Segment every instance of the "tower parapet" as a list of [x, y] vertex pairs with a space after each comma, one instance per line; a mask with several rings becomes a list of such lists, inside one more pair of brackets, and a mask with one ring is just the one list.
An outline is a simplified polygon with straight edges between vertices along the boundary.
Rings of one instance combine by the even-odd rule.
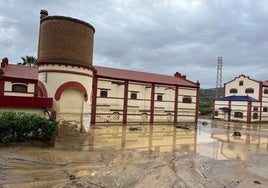
[[38, 63], [41, 64], [44, 62], [49, 63], [49, 62], [64, 63], [68, 63], [81, 65], [92, 66], [93, 56], [93, 48], [95, 28], [90, 24], [86, 22], [76, 19], [68, 17], [62, 16], [49, 16], [47, 10], [40, 10], [40, 31], [39, 35], [38, 56]]

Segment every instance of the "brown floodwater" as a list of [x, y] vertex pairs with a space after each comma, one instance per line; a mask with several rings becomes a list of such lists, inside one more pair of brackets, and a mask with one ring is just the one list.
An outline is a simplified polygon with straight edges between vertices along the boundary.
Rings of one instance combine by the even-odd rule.
[[[94, 176], [99, 173], [110, 173], [108, 167], [111, 163], [123, 168], [122, 164], [126, 164], [129, 159], [135, 155], [135, 160], [142, 161], [153, 158], [155, 160], [160, 157], [159, 153], [169, 153], [173, 154], [179, 151], [181, 156], [186, 156], [190, 154], [195, 154], [215, 160], [228, 160], [232, 159], [244, 161], [250, 160], [252, 154], [268, 154], [268, 124], [251, 124], [216, 121], [212, 121], [208, 119], [200, 119], [197, 125], [187, 124], [182, 124], [177, 126], [169, 125], [140, 125], [96, 126], [91, 128], [90, 134], [86, 134], [82, 135], [77, 133], [70, 134], [61, 134], [56, 137], [54, 147], [39, 147], [15, 145], [0, 148], [0, 187], [53, 187], [60, 187], [67, 179], [72, 180], [78, 177], [85, 177]], [[93, 183], [90, 187], [103, 187]], [[126, 151], [123, 155], [120, 151]]]

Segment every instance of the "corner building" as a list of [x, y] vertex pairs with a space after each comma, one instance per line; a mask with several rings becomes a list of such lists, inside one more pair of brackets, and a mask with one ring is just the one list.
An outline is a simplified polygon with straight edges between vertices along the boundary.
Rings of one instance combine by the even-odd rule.
[[251, 123], [256, 122], [268, 122], [268, 81], [261, 81], [253, 79], [248, 76], [242, 74], [230, 81], [224, 84], [224, 97], [218, 98], [213, 101], [213, 109], [212, 118], [221, 120], [230, 121], [234, 121]]

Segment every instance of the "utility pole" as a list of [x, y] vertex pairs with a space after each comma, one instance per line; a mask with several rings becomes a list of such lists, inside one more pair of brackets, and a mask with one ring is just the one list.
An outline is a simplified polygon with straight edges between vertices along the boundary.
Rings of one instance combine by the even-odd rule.
[[222, 57], [218, 57], [217, 69], [217, 73], [216, 88], [215, 97], [216, 99], [221, 97], [222, 95], [222, 91], [221, 93], [222, 87]]

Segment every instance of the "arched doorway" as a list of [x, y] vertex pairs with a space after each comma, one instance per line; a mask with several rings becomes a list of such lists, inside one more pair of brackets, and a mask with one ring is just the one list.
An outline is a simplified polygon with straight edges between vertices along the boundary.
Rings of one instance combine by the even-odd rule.
[[62, 93], [59, 102], [59, 107], [58, 118], [60, 122], [61, 128], [61, 132], [81, 132], [82, 119], [83, 115], [84, 94], [83, 94], [78, 90], [75, 88], [66, 88]]

